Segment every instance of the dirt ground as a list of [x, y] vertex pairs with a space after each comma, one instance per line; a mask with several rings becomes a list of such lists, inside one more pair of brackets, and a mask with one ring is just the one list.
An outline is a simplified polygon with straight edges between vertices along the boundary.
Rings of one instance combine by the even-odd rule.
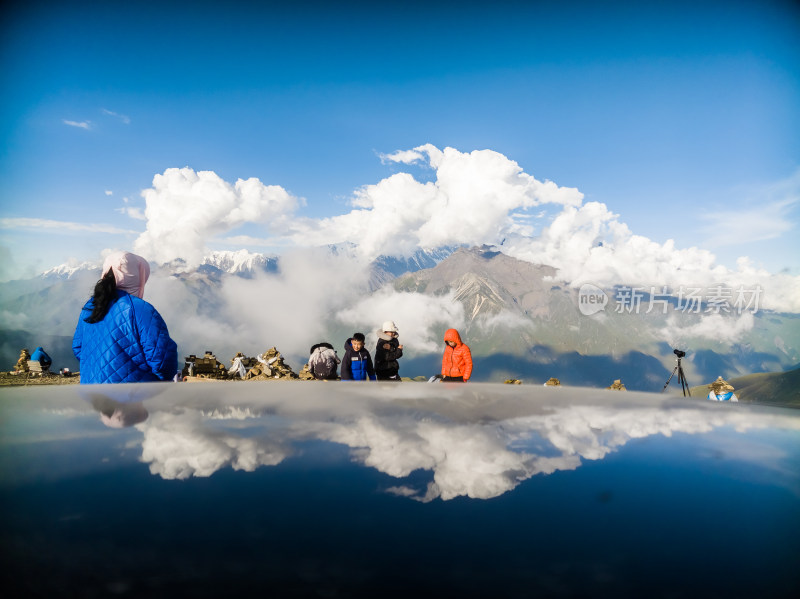
[[63, 377], [56, 373], [46, 373], [42, 374], [36, 373], [24, 373], [0, 372], [0, 387], [5, 386], [51, 385], [80, 384], [80, 376]]

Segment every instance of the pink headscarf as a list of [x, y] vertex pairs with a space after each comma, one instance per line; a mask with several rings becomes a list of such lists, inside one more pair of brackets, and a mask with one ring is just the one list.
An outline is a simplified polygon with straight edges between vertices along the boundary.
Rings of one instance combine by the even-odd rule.
[[144, 258], [129, 252], [114, 252], [105, 258], [102, 271], [105, 276], [109, 269], [113, 269], [117, 289], [124, 291], [132, 295], [142, 298], [145, 285], [150, 275], [150, 267], [148, 262]]

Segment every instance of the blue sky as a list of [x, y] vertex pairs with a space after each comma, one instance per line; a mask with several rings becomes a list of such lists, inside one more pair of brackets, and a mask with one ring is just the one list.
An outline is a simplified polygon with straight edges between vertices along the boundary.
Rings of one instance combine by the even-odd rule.
[[[657, 3], [535, 2], [365, 4], [249, 3], [28, 3], [2, 8], [2, 90], [0, 280], [15, 278], [72, 260], [96, 260], [106, 248], [130, 248], [149, 223], [129, 216], [145, 209], [142, 191], [153, 187], [153, 177], [173, 167], [212, 172], [230, 184], [253, 177], [305, 200], [295, 216], [316, 219], [349, 214], [355, 191], [407, 171], [422, 182], [436, 178], [435, 166], [386, 160], [386, 155], [428, 144], [465, 153], [486, 149], [500, 154], [534, 178], [581, 191], [585, 202], [600, 202], [634, 233], [661, 245], [673, 238], [677, 248], [697, 247], [714, 253], [719, 264], [732, 268], [741, 254], [770, 271], [800, 276], [800, 109], [800, 10], [791, 2], [698, 2]], [[230, 244], [231, 237], [242, 234], [265, 239], [264, 222], [245, 223], [205, 240], [207, 247], [266, 251], [274, 248]], [[537, 227], [544, 228], [557, 212], [551, 205]]]

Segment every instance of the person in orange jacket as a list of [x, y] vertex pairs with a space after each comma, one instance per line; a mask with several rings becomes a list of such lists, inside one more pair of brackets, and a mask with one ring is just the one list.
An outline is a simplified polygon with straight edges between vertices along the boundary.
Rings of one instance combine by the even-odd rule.
[[472, 370], [472, 361], [470, 349], [466, 344], [462, 342], [460, 335], [456, 329], [448, 329], [443, 337], [446, 344], [442, 361], [442, 382], [467, 382], [471, 376]]

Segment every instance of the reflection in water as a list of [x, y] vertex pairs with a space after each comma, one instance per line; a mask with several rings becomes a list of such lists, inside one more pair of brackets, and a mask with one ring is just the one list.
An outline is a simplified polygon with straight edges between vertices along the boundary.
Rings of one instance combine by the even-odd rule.
[[[612, 392], [495, 385], [345, 384], [275, 383], [147, 386], [161, 394], [143, 400], [127, 386], [85, 389], [120, 403], [142, 401], [150, 417], [128, 429], [110, 429], [100, 424], [88, 397], [71, 388], [6, 390], [0, 402], [0, 499], [10, 515], [0, 541], [9, 556], [7, 570], [26, 595], [57, 595], [67, 588], [87, 597], [126, 592], [131, 596], [164, 596], [180, 587], [193, 596], [248, 595], [265, 589], [277, 596], [490, 596], [498, 594], [576, 597], [719, 596], [796, 596], [800, 483], [800, 411]], [[749, 568], [739, 568], [730, 548], [746, 548]]]
[[780, 420], [774, 415], [745, 410], [699, 412], [694, 402], [665, 409], [663, 405], [578, 405], [567, 402], [525, 405], [523, 410], [496, 404], [480, 417], [475, 417], [475, 404], [460, 406], [451, 402], [434, 401], [410, 406], [405, 402], [350, 401], [336, 396], [336, 404], [328, 403], [326, 409], [312, 403], [312, 408], [300, 410], [295, 402], [271, 402], [269, 412], [254, 406], [242, 405], [226, 407], [223, 399], [213, 409], [185, 407], [157, 412], [136, 427], [143, 433], [142, 460], [150, 465], [151, 472], [167, 479], [209, 476], [227, 465], [236, 470], [254, 471], [259, 466], [277, 465], [292, 453], [292, 443], [315, 439], [349, 446], [354, 460], [400, 480], [421, 469], [432, 473], [432, 479], [420, 489], [402, 480], [385, 491], [425, 502], [438, 498], [446, 500], [461, 496], [485, 499], [501, 495], [532, 476], [579, 468], [583, 460], [600, 460], [632, 439], [658, 435], [706, 433], [724, 426], [740, 431], [767, 426], [798, 428], [797, 419]]
[[148, 418], [148, 413], [142, 401], [158, 396], [163, 390], [163, 386], [133, 385], [92, 385], [80, 388], [79, 394], [89, 401], [94, 409], [100, 413], [101, 422], [110, 428], [121, 428], [133, 426], [144, 421]]
[[101, 395], [93, 396], [91, 402], [93, 408], [100, 413], [101, 422], [107, 426], [114, 428], [120, 428], [132, 426], [141, 422], [147, 419], [148, 413], [142, 402], [128, 403], [119, 403], [108, 397]]
[[253, 431], [232, 429], [220, 430], [209, 426], [210, 419], [199, 410], [185, 409], [177, 413], [157, 412], [146, 422], [136, 427], [144, 433], [142, 444], [142, 461], [149, 463], [151, 473], [167, 479], [184, 479], [191, 476], [206, 477], [226, 466], [230, 466], [235, 470], [253, 471], [259, 466], [278, 465], [290, 453], [272, 439], [244, 435]]

